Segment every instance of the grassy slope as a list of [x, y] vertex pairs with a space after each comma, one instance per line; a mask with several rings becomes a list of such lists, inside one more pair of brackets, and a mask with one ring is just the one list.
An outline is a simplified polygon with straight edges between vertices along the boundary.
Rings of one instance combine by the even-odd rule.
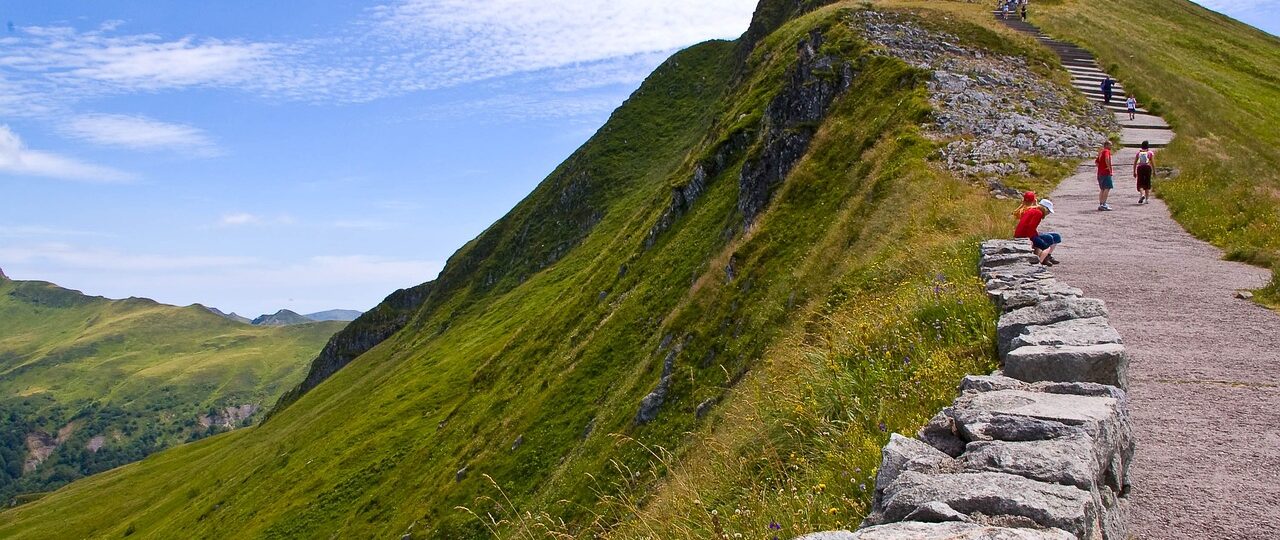
[[[1004, 233], [1006, 208], [926, 164], [934, 147], [916, 132], [927, 111], [923, 74], [894, 60], [872, 57], [840, 16], [849, 3], [802, 17], [770, 35], [740, 69], [733, 43], [713, 42], [687, 49], [662, 66], [583, 148], [506, 217], [455, 255], [432, 297], [406, 329], [364, 355], [261, 426], [201, 441], [77, 483], [35, 503], [0, 514], [0, 536], [138, 536], [385, 537], [410, 531], [417, 537], [513, 536], [530, 527], [512, 506], [570, 522], [554, 529], [580, 534], [582, 527], [651, 527], [653, 520], [627, 521], [652, 486], [642, 471], [663, 469], [649, 449], [670, 448], [689, 463], [738, 463], [700, 450], [717, 446], [692, 413], [709, 398], [725, 402], [714, 420], [728, 426], [715, 436], [797, 450], [776, 464], [804, 479], [854, 473], [844, 466], [858, 462], [864, 480], [888, 429], [909, 430], [947, 398], [960, 374], [990, 367], [991, 313], [974, 276], [975, 238]], [[819, 130], [808, 153], [751, 231], [735, 235], [738, 155], [695, 204], [650, 250], [641, 247], [649, 229], [699, 161], [737, 130], [757, 134], [764, 105], [780, 90], [799, 41], [813, 28], [826, 29], [826, 51], [854, 61], [860, 75]], [[633, 421], [639, 400], [656, 385], [664, 357], [675, 344], [683, 344], [667, 401], [656, 422], [638, 426]], [[847, 481], [818, 504], [840, 504], [838, 513], [787, 517], [788, 525], [856, 522], [866, 495]], [[726, 469], [705, 468], [727, 502], [750, 496], [727, 481], [766, 470], [746, 463]], [[992, 33], [965, 26], [966, 34], [1011, 47]], [[504, 520], [487, 526], [455, 506]], [[688, 525], [694, 538], [714, 524], [706, 520]], [[842, 437], [817, 437], [835, 428]]]
[[[6, 417], [5, 440], [36, 430], [51, 434], [74, 420], [77, 427], [68, 442], [38, 469], [17, 482], [4, 482], [4, 494], [45, 489], [87, 472], [91, 473], [207, 433], [197, 422], [198, 416], [221, 407], [253, 403], [265, 406], [300, 378], [307, 362], [342, 323], [312, 324], [286, 328], [260, 328], [233, 322], [197, 306], [178, 308], [143, 299], [113, 300], [87, 296], [43, 282], [0, 280], [0, 409]], [[97, 434], [107, 436], [106, 446], [97, 453], [84, 452], [84, 443]], [[23, 451], [21, 441], [7, 441]]]
[[[1266, 266], [1280, 272], [1280, 128], [1280, 39], [1184, 0], [1069, 0], [1054, 2], [1034, 11], [1033, 21], [1057, 37], [1078, 42], [1095, 53], [1140, 100], [1168, 119], [1178, 134], [1173, 145], [1159, 154], [1161, 165], [1176, 165], [1182, 172], [1175, 180], [1157, 183], [1157, 192], [1169, 203], [1175, 218], [1194, 234], [1224, 248], [1229, 258]], [[1270, 287], [1270, 301], [1280, 303], [1280, 273]]]

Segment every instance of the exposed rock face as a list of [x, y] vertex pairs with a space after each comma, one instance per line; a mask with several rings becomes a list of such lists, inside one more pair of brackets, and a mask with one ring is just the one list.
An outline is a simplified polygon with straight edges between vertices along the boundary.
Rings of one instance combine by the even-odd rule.
[[1091, 156], [1115, 125], [1113, 116], [1098, 106], [1072, 100], [1074, 91], [1069, 87], [1059, 85], [1029, 69], [1025, 58], [1000, 55], [959, 45], [955, 36], [929, 30], [906, 16], [861, 10], [855, 20], [871, 41], [881, 47], [879, 53], [901, 59], [933, 74], [929, 87], [935, 115], [929, 131], [932, 137], [947, 144], [941, 153], [942, 161], [949, 169], [971, 177], [997, 181], [1002, 177], [1028, 173], [1028, 157], [1075, 158]]
[[199, 424], [203, 427], [217, 426], [229, 429], [233, 429], [241, 426], [243, 422], [262, 409], [258, 404], [244, 404], [237, 406], [229, 406], [224, 408], [215, 414], [209, 415], [201, 415], [198, 419]]
[[[656, 419], [657, 415], [665, 401], [669, 386], [675, 359], [682, 347], [677, 346], [670, 349], [664, 360], [662, 373], [657, 387], [643, 398], [635, 419], [636, 424], [642, 424], [650, 422]], [[663, 340], [664, 345], [669, 344], [669, 340]]]
[[28, 452], [23, 464], [23, 474], [30, 473], [46, 460], [63, 444], [67, 442], [78, 426], [75, 422], [71, 422], [59, 429], [55, 436], [39, 431], [28, 433], [25, 439], [25, 444]]
[[397, 332], [407, 324], [412, 316], [426, 301], [434, 287], [433, 281], [412, 288], [397, 290], [376, 307], [362, 315], [331, 337], [316, 359], [312, 361], [308, 374], [300, 384], [283, 395], [264, 421], [293, 402], [359, 356]]
[[854, 76], [853, 68], [846, 60], [830, 55], [822, 54], [823, 34], [815, 30], [797, 46], [798, 64], [790, 71], [787, 84], [765, 109], [763, 145], [759, 156], [746, 162], [740, 175], [738, 207], [746, 227], [767, 206], [774, 192], [806, 151], [815, 132], [836, 97], [847, 90]]
[[1118, 333], [1106, 322], [1105, 305], [1053, 280], [1024, 256], [1030, 249], [1024, 241], [991, 241], [982, 245], [982, 273], [994, 300], [1001, 304], [1007, 291], [1035, 290], [1027, 306], [1007, 301], [999, 324], [998, 347], [1006, 353], [1003, 373], [967, 376], [959, 385], [961, 395], [920, 430], [919, 441], [893, 434], [883, 451], [870, 513], [859, 532], [837, 531], [801, 537], [808, 540], [862, 539], [1063, 538], [1126, 540], [1128, 472], [1136, 447], [1125, 396], [1124, 348]]
[[690, 210], [695, 202], [704, 192], [709, 182], [716, 177], [738, 158], [749, 142], [749, 134], [744, 130], [732, 134], [713, 151], [710, 158], [701, 161], [695, 167], [691, 178], [687, 184], [672, 189], [672, 201], [648, 232], [643, 246], [647, 249], [652, 247], [660, 235], [671, 227], [677, 219]]

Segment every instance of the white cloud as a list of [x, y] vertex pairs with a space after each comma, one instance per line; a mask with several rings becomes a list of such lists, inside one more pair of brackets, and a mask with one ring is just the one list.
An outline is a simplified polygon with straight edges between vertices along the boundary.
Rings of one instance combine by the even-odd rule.
[[358, 102], [562, 67], [560, 90], [619, 83], [634, 83], [647, 74], [666, 52], [712, 38], [734, 38], [747, 28], [756, 0], [633, 0], [613, 3], [594, 0], [489, 0], [405, 0], [370, 10], [366, 18], [322, 37], [285, 43], [191, 36], [169, 38], [154, 34], [120, 34], [120, 21], [107, 21], [91, 32], [67, 27], [23, 27], [16, 37], [0, 38], [0, 104], [13, 100], [15, 114], [43, 116], [81, 101], [100, 96], [201, 87], [237, 89], [270, 99], [322, 102]]
[[133, 179], [133, 175], [108, 167], [86, 163], [53, 153], [29, 149], [19, 137], [6, 125], [0, 124], [0, 173], [29, 177], [40, 177], [95, 182], [121, 182]]
[[103, 248], [87, 248], [64, 243], [53, 242], [13, 247], [0, 247], [0, 258], [6, 265], [42, 263], [64, 268], [83, 270], [126, 272], [164, 272], [237, 266], [251, 263], [254, 259], [243, 257], [208, 256], [184, 256], [129, 254]]
[[141, 116], [109, 114], [89, 114], [73, 117], [62, 126], [62, 131], [67, 135], [96, 144], [142, 150], [168, 150], [183, 151], [206, 157], [218, 155], [222, 152], [208, 135], [200, 129], [187, 125], [163, 122]]
[[262, 223], [262, 219], [252, 214], [243, 212], [238, 212], [224, 215], [219, 219], [219, 224], [223, 226], [238, 226], [259, 224]]

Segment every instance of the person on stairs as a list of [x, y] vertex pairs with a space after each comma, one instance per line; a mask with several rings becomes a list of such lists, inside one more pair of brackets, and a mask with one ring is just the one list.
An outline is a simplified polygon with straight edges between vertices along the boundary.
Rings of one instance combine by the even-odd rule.
[[1028, 0], [1021, 0], [1020, 13], [1021, 11], [1021, 19], [1024, 23], [1028, 21], [1027, 8], [1028, 10]]
[[1138, 204], [1148, 204], [1152, 185], [1152, 178], [1154, 167], [1154, 159], [1155, 153], [1149, 148], [1149, 141], [1142, 141], [1141, 148], [1135, 157], [1134, 164], [1134, 175], [1136, 179], [1136, 186], [1140, 196]]
[[1107, 74], [1104, 78], [1100, 85], [1104, 96], [1104, 101], [1106, 104], [1110, 104], [1112, 99], [1112, 93], [1114, 82]]
[[1128, 95], [1126, 101], [1126, 106], [1129, 117], [1131, 121], [1135, 119], [1137, 103], [1135, 97], [1132, 95]]
[[1114, 188], [1113, 175], [1112, 143], [1109, 139], [1104, 144], [1098, 155], [1095, 159], [1095, 163], [1097, 170], [1097, 177], [1099, 188], [1099, 211], [1108, 211], [1112, 210], [1108, 203], [1109, 192]]
[[1015, 238], [1027, 238], [1031, 241], [1033, 250], [1039, 259], [1039, 263], [1046, 266], [1058, 264], [1057, 260], [1052, 257], [1052, 253], [1057, 244], [1062, 243], [1062, 237], [1056, 233], [1039, 233], [1038, 227], [1043, 219], [1054, 212], [1052, 202], [1047, 199], [1041, 199], [1037, 206], [1024, 210], [1015, 229]]

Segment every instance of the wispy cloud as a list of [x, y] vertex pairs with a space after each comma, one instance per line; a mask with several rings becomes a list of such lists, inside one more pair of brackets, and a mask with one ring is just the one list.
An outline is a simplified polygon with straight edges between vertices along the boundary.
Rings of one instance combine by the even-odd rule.
[[0, 101], [17, 100], [24, 106], [14, 110], [38, 116], [80, 100], [106, 95], [205, 87], [237, 89], [269, 99], [326, 102], [360, 102], [525, 73], [566, 68], [559, 87], [569, 89], [640, 80], [659, 60], [654, 56], [713, 37], [734, 37], [746, 29], [756, 0], [657, 0], [614, 2], [590, 0], [493, 0], [481, 3], [464, 0], [405, 0], [370, 9], [365, 18], [322, 38], [277, 42], [193, 36], [174, 38], [151, 34], [123, 34], [120, 21], [109, 21], [87, 32], [68, 27], [23, 27], [11, 37], [0, 38]]
[[114, 271], [134, 272], [138, 271], [161, 272], [199, 269], [222, 268], [253, 263], [254, 258], [227, 256], [179, 256], [127, 253], [101, 248], [88, 248], [60, 242], [49, 242], [22, 246], [0, 247], [0, 259], [10, 264], [42, 263], [81, 270]]
[[120, 182], [132, 180], [133, 175], [109, 167], [91, 164], [50, 152], [29, 149], [17, 134], [6, 125], [0, 124], [0, 173], [26, 177], [39, 177], [92, 182]]
[[98, 231], [78, 230], [38, 225], [0, 225], [0, 237], [17, 238], [62, 237], [110, 237], [114, 235]]
[[99, 145], [118, 147], [141, 150], [172, 150], [204, 157], [218, 156], [223, 152], [203, 130], [187, 125], [163, 122], [141, 116], [106, 114], [90, 114], [73, 117], [62, 126], [62, 131], [67, 135]]
[[239, 226], [259, 224], [262, 223], [262, 219], [250, 213], [239, 212], [223, 215], [219, 220], [219, 225], [226, 226]]

